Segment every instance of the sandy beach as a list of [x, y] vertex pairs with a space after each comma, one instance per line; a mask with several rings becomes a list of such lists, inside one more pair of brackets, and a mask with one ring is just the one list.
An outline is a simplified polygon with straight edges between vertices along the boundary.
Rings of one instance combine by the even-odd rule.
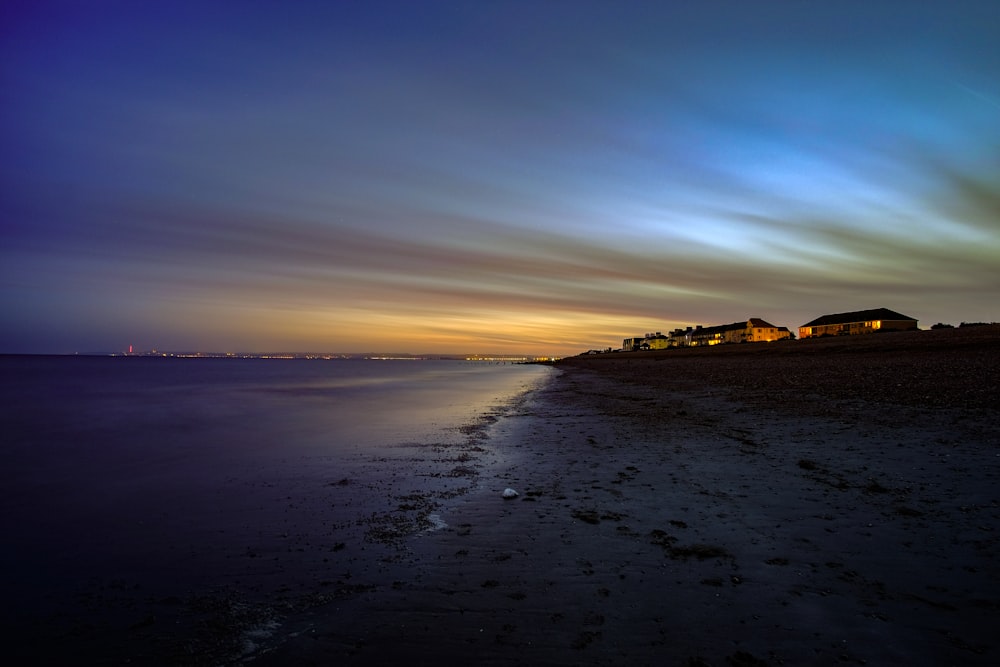
[[[1000, 529], [1000, 326], [718, 348], [587, 356], [563, 360], [549, 383], [488, 429], [488, 447], [471, 448], [464, 468], [476, 479], [475, 490], [439, 507], [421, 534], [396, 542], [379, 562], [357, 559], [354, 570], [328, 586], [330, 601], [283, 623], [280, 645], [254, 658], [253, 664], [511, 664], [830, 665], [834, 664], [985, 665], [1000, 661], [995, 631], [1000, 625], [1000, 570], [996, 558]], [[507, 487], [519, 492], [515, 499], [501, 497]]]

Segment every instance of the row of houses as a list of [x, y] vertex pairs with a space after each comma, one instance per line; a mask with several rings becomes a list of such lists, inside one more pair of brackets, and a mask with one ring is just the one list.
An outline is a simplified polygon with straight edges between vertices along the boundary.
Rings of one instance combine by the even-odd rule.
[[791, 332], [785, 327], [778, 327], [760, 318], [750, 318], [745, 321], [730, 324], [706, 327], [700, 325], [686, 328], [678, 328], [666, 335], [660, 332], [648, 333], [641, 337], [623, 339], [622, 350], [627, 351], [665, 349], [675, 347], [687, 347], [733, 343], [759, 342], [780, 340], [791, 337]]
[[[745, 321], [708, 327], [698, 326], [676, 329], [668, 334], [660, 332], [647, 333], [641, 337], [624, 338], [621, 351], [651, 350], [737, 343], [768, 342], [795, 338], [787, 327], [776, 326], [760, 318], [751, 317]], [[828, 336], [851, 335], [888, 331], [917, 330], [917, 320], [885, 308], [824, 315], [797, 328], [799, 339]]]

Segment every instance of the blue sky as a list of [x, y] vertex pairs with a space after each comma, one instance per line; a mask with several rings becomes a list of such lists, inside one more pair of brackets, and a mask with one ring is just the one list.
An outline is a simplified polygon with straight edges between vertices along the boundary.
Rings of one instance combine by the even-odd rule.
[[931, 323], [1000, 320], [1000, 5], [994, 2], [517, 2], [149, 3], [99, 2], [6, 2], [0, 12], [0, 176], [0, 352], [58, 352], [148, 349], [574, 353], [647, 331], [760, 317], [791, 329], [824, 313], [887, 307]]

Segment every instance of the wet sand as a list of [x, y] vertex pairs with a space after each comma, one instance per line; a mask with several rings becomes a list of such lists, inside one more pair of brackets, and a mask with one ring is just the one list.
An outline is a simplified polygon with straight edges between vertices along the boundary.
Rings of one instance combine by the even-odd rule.
[[[253, 664], [526, 664], [817, 665], [836, 664], [985, 665], [1000, 662], [995, 629], [1000, 626], [1000, 388], [1000, 326], [709, 349], [591, 356], [564, 360], [552, 382], [468, 444], [463, 469], [475, 483], [471, 492], [434, 506], [420, 534], [392, 541], [383, 558], [355, 561], [354, 569], [329, 585], [330, 601], [282, 621], [268, 652], [254, 656]], [[506, 501], [501, 494], [509, 486], [520, 494]]]

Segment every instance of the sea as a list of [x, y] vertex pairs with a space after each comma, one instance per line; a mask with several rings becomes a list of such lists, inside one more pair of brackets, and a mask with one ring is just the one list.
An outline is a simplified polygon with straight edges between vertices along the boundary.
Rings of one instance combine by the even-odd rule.
[[372, 560], [391, 561], [409, 538], [447, 525], [448, 504], [477, 491], [483, 466], [504, 466], [504, 451], [491, 440], [491, 430], [553, 371], [542, 365], [435, 360], [303, 359], [58, 356], [0, 356], [0, 429], [3, 463], [0, 467], [0, 517], [3, 533], [3, 626], [11, 655], [31, 660], [41, 656], [113, 663], [138, 655], [200, 656], [217, 663], [233, 660], [231, 638], [203, 631], [211, 622], [258, 630], [282, 616], [275, 609], [302, 610], [330, 599], [316, 593], [329, 586], [348, 592]]

